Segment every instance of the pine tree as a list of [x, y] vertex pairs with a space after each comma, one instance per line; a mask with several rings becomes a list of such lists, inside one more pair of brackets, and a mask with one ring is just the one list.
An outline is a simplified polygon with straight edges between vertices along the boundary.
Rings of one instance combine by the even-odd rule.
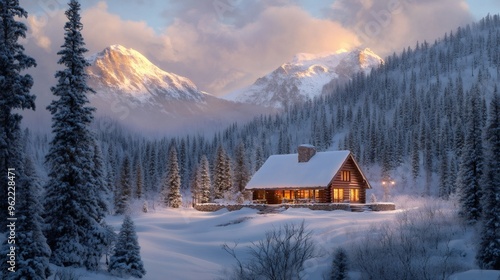
[[164, 181], [163, 186], [162, 195], [166, 206], [174, 208], [179, 208], [182, 203], [182, 197], [180, 192], [181, 184], [181, 179], [179, 174], [179, 170], [176, 149], [174, 145], [171, 145], [169, 153], [169, 158], [167, 171], [167, 175]]
[[[33, 78], [28, 74], [21, 74], [31, 67], [35, 67], [36, 63], [34, 59], [24, 54], [24, 47], [18, 43], [18, 39], [26, 37], [27, 28], [25, 24], [15, 19], [18, 18], [27, 18], [28, 14], [24, 9], [20, 7], [18, 0], [0, 0], [0, 109], [0, 170], [4, 171], [10, 168], [21, 169], [22, 159], [21, 151], [14, 149], [16, 141], [21, 140], [15, 137], [20, 129], [21, 115], [13, 112], [14, 110], [35, 109], [35, 96], [29, 93], [33, 84]], [[7, 176], [3, 174], [0, 177], [0, 185], [7, 186], [8, 182]], [[7, 199], [0, 199], [0, 203], [1, 209], [8, 209]], [[7, 188], [3, 187], [1, 191], [3, 198], [7, 198]], [[6, 225], [6, 219], [1, 219], [0, 224], [3, 230]]]
[[143, 194], [143, 188], [144, 182], [143, 178], [142, 165], [139, 158], [137, 156], [135, 165], [136, 175], [136, 183], [135, 194], [135, 198], [140, 199], [142, 198]]
[[[39, 201], [40, 191], [39, 179], [36, 175], [36, 171], [30, 158], [26, 157], [24, 164], [24, 174], [20, 179], [16, 194], [20, 199], [16, 208], [16, 214], [18, 218], [15, 225], [16, 235], [16, 243], [20, 245], [16, 247], [16, 262], [17, 266], [15, 272], [8, 272], [6, 265], [7, 263], [2, 262], [2, 271], [5, 273], [3, 279], [30, 279], [37, 280], [46, 279], [50, 276], [49, 261], [51, 251], [42, 230], [43, 219], [41, 217], [43, 209]], [[6, 239], [2, 249], [2, 256], [8, 254], [11, 244], [8, 244]]]
[[479, 88], [476, 86], [471, 89], [469, 104], [467, 109], [466, 132], [464, 144], [458, 177], [460, 204], [460, 214], [468, 223], [474, 223], [480, 219], [481, 213], [481, 201], [482, 193], [480, 183], [483, 170], [483, 155], [481, 118], [480, 114], [481, 106], [481, 100], [479, 94]]
[[222, 146], [219, 146], [217, 150], [215, 165], [214, 176], [214, 199], [219, 199], [224, 197], [224, 194], [230, 190], [232, 185], [231, 174], [230, 162], [228, 158], [227, 154]]
[[103, 216], [102, 208], [99, 204], [101, 192], [100, 186], [96, 185], [93, 154], [95, 140], [89, 128], [93, 118], [92, 112], [96, 109], [86, 106], [89, 102], [86, 94], [93, 91], [87, 84], [87, 75], [84, 69], [89, 65], [83, 54], [87, 51], [81, 34], [82, 26], [79, 13], [80, 5], [77, 1], [71, 0], [66, 14], [68, 21], [65, 25], [64, 45], [58, 53], [61, 57], [58, 63], [66, 68], [55, 73], [59, 83], [50, 89], [58, 99], [53, 101], [47, 108], [52, 114], [52, 127], [53, 137], [46, 159], [49, 166], [49, 180], [46, 186], [45, 211], [44, 217], [46, 226], [45, 233], [49, 245], [52, 250], [51, 260], [55, 265], [85, 267], [92, 270], [97, 269], [99, 259], [95, 256], [102, 253], [101, 239], [96, 240], [104, 231], [99, 218]]
[[129, 210], [132, 191], [131, 185], [130, 162], [128, 155], [126, 155], [123, 161], [119, 182], [117, 188], [117, 192], [115, 195], [115, 214], [119, 215], [124, 214]]
[[240, 143], [237, 148], [235, 153], [236, 163], [235, 161], [234, 176], [234, 182], [235, 192], [243, 192], [247, 183], [249, 180], [250, 175], [249, 174], [245, 157], [245, 147], [243, 143]]
[[485, 159], [485, 174], [483, 182], [484, 189], [483, 208], [483, 214], [481, 232], [481, 240], [476, 257], [477, 262], [481, 268], [486, 269], [500, 270], [500, 96], [495, 87], [495, 92], [490, 107], [488, 124], [486, 128]]
[[117, 165], [115, 160], [115, 156], [111, 144], [108, 148], [106, 164], [106, 169], [107, 173], [106, 182], [107, 188], [110, 192], [110, 195], [114, 195], [116, 192], [116, 185], [117, 187], [116, 180], [116, 173]]
[[255, 165], [254, 172], [256, 172], [262, 166], [264, 162], [263, 153], [262, 147], [258, 146], [257, 146], [255, 150]]
[[439, 194], [438, 194], [440, 198], [447, 199], [449, 195], [452, 188], [450, 180], [450, 174], [448, 164], [448, 159], [446, 154], [442, 157], [441, 161], [440, 170], [440, 177]]
[[338, 248], [335, 252], [333, 261], [332, 266], [331, 276], [330, 279], [333, 280], [344, 280], [348, 279], [348, 259], [346, 251], [342, 248]]
[[202, 203], [206, 203], [210, 202], [211, 193], [211, 189], [212, 189], [210, 176], [209, 169], [209, 163], [207, 158], [204, 154], [200, 162], [200, 166], [198, 170], [199, 174], [198, 175], [199, 181], [198, 185], [199, 191], [199, 202]]
[[105, 178], [107, 174], [105, 175], [104, 161], [103, 161], [101, 149], [96, 141], [94, 141], [93, 146], [93, 163], [92, 176], [94, 186], [96, 191], [95, 196], [98, 200], [97, 202], [100, 208], [100, 209], [97, 213], [96, 220], [98, 221], [102, 220], [105, 216], [109, 209], [107, 199], [110, 195], [111, 191], [107, 186]]
[[112, 274], [119, 277], [130, 277], [141, 278], [146, 274], [140, 254], [140, 247], [138, 243], [138, 239], [133, 221], [129, 215], [126, 215], [119, 233], [113, 256], [111, 256], [108, 271]]

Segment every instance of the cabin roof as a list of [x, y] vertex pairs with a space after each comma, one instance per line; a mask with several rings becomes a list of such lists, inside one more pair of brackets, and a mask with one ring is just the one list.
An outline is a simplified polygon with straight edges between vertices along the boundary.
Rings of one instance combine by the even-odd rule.
[[246, 189], [277, 189], [296, 188], [327, 187], [328, 185], [350, 155], [350, 151], [345, 150], [341, 151], [318, 152], [307, 162], [298, 162], [298, 154], [274, 155], [270, 156], [259, 170], [253, 176], [246, 186]]

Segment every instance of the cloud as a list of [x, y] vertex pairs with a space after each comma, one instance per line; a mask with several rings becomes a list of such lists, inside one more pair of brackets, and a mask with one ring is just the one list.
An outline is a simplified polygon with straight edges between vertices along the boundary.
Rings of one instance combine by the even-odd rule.
[[[243, 24], [222, 24], [217, 16], [198, 14], [197, 20], [188, 21], [178, 17], [166, 31], [167, 38], [165, 43], [168, 47], [161, 54], [161, 59], [174, 63], [176, 69], [181, 69], [182, 73], [190, 77], [198, 77], [198, 84], [206, 86], [206, 90], [217, 94], [226, 92], [238, 84], [240, 86], [250, 84], [257, 78], [276, 68], [283, 63], [291, 59], [293, 55], [299, 52], [317, 52], [334, 51], [340, 48], [349, 48], [359, 44], [357, 37], [338, 23], [327, 20], [314, 18], [298, 6], [272, 6], [259, 11], [253, 20]], [[240, 79], [237, 83], [231, 79]]]
[[385, 56], [394, 52], [398, 52], [403, 48], [410, 45], [414, 45], [416, 41], [433, 41], [451, 30], [473, 21], [473, 17], [465, 0], [389, 0], [385, 1], [365, 0], [336, 0], [327, 13], [331, 20], [341, 22], [343, 26], [356, 33], [364, 45]]

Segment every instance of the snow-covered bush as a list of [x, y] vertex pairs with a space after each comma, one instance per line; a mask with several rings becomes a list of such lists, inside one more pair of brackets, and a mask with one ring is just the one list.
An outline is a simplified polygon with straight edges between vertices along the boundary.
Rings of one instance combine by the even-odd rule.
[[364, 236], [359, 240], [355, 240], [349, 251], [352, 261], [352, 269], [361, 271], [362, 279], [445, 279], [450, 275], [458, 271], [466, 270], [469, 266], [463, 257], [467, 253], [452, 246], [463, 232], [456, 211], [449, 208], [443, 202], [431, 200], [416, 209], [407, 210], [399, 214], [394, 221], [375, 226]]
[[318, 256], [317, 247], [313, 239], [311, 231], [307, 230], [304, 222], [297, 224], [286, 224], [279, 228], [266, 232], [264, 239], [252, 244], [248, 249], [249, 258], [241, 258], [236, 255], [235, 248], [237, 245], [230, 247], [225, 243], [222, 248], [236, 260], [236, 264], [231, 272], [230, 279], [285, 279], [289, 280], [300, 279], [304, 269], [304, 263], [309, 260]]

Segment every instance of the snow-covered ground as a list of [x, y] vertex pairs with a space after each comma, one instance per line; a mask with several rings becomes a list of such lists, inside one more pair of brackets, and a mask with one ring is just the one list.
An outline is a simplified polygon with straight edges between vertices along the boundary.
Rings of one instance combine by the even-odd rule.
[[[237, 211], [230, 212], [224, 209], [216, 212], [200, 212], [195, 209], [161, 209], [154, 212], [135, 214], [133, 218], [139, 238], [139, 243], [141, 247], [141, 254], [147, 273], [143, 279], [216, 279], [223, 276], [223, 270], [229, 268], [234, 264], [234, 260], [220, 246], [225, 243], [232, 245], [238, 243], [237, 252], [244, 256], [248, 245], [263, 238], [266, 231], [287, 223], [301, 223], [304, 219], [308, 229], [313, 230], [314, 236], [324, 256], [306, 264], [306, 279], [322, 279], [323, 274], [329, 270], [330, 260], [333, 249], [347, 241], [348, 236], [365, 231], [371, 223], [379, 223], [393, 218], [400, 210], [385, 212], [369, 212], [355, 213], [343, 211], [314, 211], [307, 209], [289, 209], [280, 213], [268, 214], [257, 214], [257, 210], [247, 208]], [[96, 274], [83, 271], [76, 271], [85, 279], [115, 279], [105, 273]], [[111, 216], [106, 220], [118, 230], [122, 222], [123, 216]]]
[[[305, 263], [305, 279], [321, 279], [329, 272], [332, 253], [337, 246], [345, 246], [353, 240], [366, 234], [371, 225], [377, 225], [393, 219], [404, 210], [381, 212], [364, 212], [360, 213], [341, 211], [314, 211], [307, 209], [290, 209], [277, 213], [259, 215], [257, 210], [247, 208], [237, 211], [230, 212], [224, 209], [216, 212], [200, 212], [190, 208], [172, 209], [158, 208], [147, 213], [136, 213], [132, 215], [139, 238], [142, 259], [147, 273], [143, 279], [225, 279], [224, 270], [229, 270], [234, 263], [234, 259], [222, 249], [221, 245], [225, 243], [231, 246], [237, 243], [236, 253], [245, 260], [246, 249], [251, 243], [263, 239], [265, 232], [286, 223], [299, 223], [304, 220], [308, 229], [314, 232], [313, 236], [318, 245], [322, 256]], [[489, 279], [496, 280], [500, 275], [500, 271], [486, 271], [472, 270], [454, 275], [449, 279], [457, 280], [476, 279]], [[75, 270], [81, 280], [94, 279], [119, 279], [103, 272], [96, 274], [82, 270]], [[121, 225], [123, 216], [110, 216], [106, 221], [118, 230]], [[401, 206], [407, 209], [419, 208], [419, 202], [399, 199]], [[474, 252], [466, 252], [472, 262]], [[356, 279], [359, 273], [349, 273]], [[464, 246], [464, 240], [456, 240]]]

